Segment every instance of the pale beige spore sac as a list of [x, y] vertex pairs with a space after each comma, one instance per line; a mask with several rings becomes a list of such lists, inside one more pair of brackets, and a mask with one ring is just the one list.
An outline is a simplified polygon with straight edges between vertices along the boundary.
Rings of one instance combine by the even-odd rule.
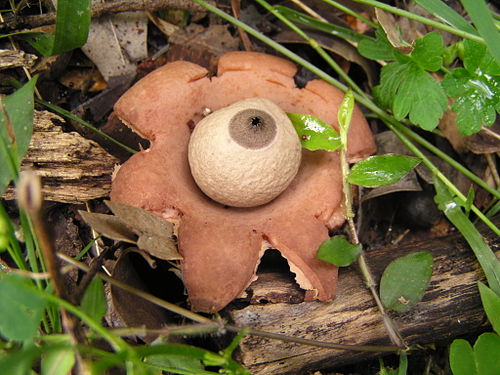
[[190, 138], [188, 154], [189, 163], [194, 180], [203, 192], [212, 199], [224, 205], [236, 207], [254, 207], [270, 202], [284, 191], [296, 176], [301, 160], [301, 147], [299, 138], [291, 122], [284, 111], [270, 100], [262, 98], [252, 98], [240, 101], [211, 113], [197, 124]]

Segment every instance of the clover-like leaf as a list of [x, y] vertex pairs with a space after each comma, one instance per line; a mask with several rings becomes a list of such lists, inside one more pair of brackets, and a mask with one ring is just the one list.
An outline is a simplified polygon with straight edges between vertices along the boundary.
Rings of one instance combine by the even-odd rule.
[[[381, 105], [392, 110], [396, 119], [400, 120], [408, 116], [411, 122], [427, 130], [433, 130], [438, 124], [448, 104], [446, 96], [441, 86], [427, 71], [437, 71], [442, 66], [444, 50], [441, 36], [433, 31], [415, 41], [415, 46], [411, 54], [405, 55], [394, 49], [392, 59], [397, 60], [382, 67], [380, 84], [374, 88], [374, 95]], [[385, 48], [380, 35], [379, 47]], [[381, 56], [385, 54], [389, 57], [386, 52], [381, 52]], [[370, 42], [364, 42], [367, 46]], [[370, 48], [376, 49], [375, 45]]]
[[441, 84], [447, 95], [456, 99], [451, 110], [457, 113], [456, 124], [461, 134], [465, 136], [476, 133], [480, 130], [483, 123], [487, 125], [492, 125], [496, 118], [496, 112], [500, 112], [500, 66], [491, 55], [485, 46], [469, 40], [463, 42], [464, 48], [464, 68], [459, 68], [455, 69], [445, 76]]
[[397, 61], [387, 65], [382, 68], [381, 79], [380, 85], [375, 88], [374, 93], [383, 106], [392, 109], [395, 117], [400, 120], [409, 115], [410, 121], [426, 130], [433, 130], [438, 124], [448, 104], [446, 96], [440, 84], [428, 73], [421, 68], [413, 61], [408, 59], [404, 62]]
[[374, 60], [394, 60], [395, 56], [395, 50], [390, 43], [387, 38], [387, 37], [382, 28], [378, 27], [375, 32], [376, 39], [364, 39], [359, 42], [358, 47], [358, 52], [364, 57]]
[[442, 36], [436, 32], [430, 32], [423, 37], [416, 40], [415, 43], [415, 47], [411, 54], [411, 59], [419, 65], [422, 69], [434, 72], [441, 68], [443, 61], [443, 54], [444, 50]]
[[326, 123], [314, 116], [305, 114], [291, 113], [287, 113], [287, 114], [293, 125], [301, 141], [302, 146], [307, 149], [312, 151], [320, 149], [322, 150], [333, 151], [339, 148], [341, 144], [339, 135], [336, 130]]

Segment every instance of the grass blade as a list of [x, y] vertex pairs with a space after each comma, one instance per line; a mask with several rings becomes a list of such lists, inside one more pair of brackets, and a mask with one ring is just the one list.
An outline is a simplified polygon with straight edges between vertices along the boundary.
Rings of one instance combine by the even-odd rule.
[[439, 209], [443, 211], [448, 220], [458, 229], [470, 246], [479, 262], [486, 276], [489, 286], [496, 294], [500, 296], [500, 263], [497, 259], [493, 251], [485, 241], [483, 237], [463, 211], [460, 205], [453, 200], [453, 198], [441, 181], [434, 177], [434, 184], [436, 191], [435, 201]]
[[35, 48], [42, 54], [46, 56], [51, 56], [72, 50], [81, 46], [86, 42], [88, 35], [91, 19], [91, 0], [58, 0], [56, 18], [56, 28], [55, 35], [40, 33], [30, 34], [23, 37]]
[[497, 29], [489, 9], [484, 0], [461, 0], [462, 4], [476, 27], [480, 35], [485, 41], [491, 53], [500, 65], [500, 33]]
[[475, 28], [464, 19], [463, 17], [441, 0], [415, 0], [415, 2], [426, 10], [430, 13], [439, 18], [458, 29], [472, 34], [478, 34]]

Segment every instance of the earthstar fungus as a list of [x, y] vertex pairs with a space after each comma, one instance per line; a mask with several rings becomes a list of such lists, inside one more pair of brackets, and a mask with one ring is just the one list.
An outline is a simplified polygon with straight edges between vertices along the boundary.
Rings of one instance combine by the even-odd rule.
[[[297, 70], [293, 63], [274, 56], [251, 52], [229, 52], [219, 59], [217, 76], [209, 78], [207, 70], [195, 64], [183, 61], [170, 63], [156, 70], [142, 79], [126, 92], [115, 105], [115, 111], [122, 121], [152, 143], [150, 148], [134, 155], [118, 169], [112, 185], [111, 199], [150, 211], [166, 219], [178, 222], [179, 251], [183, 257], [182, 266], [183, 279], [192, 309], [196, 311], [213, 312], [221, 309], [234, 299], [242, 295], [247, 286], [256, 278], [255, 273], [261, 257], [267, 248], [276, 248], [287, 261], [300, 287], [306, 290], [305, 300], [330, 300], [335, 292], [338, 268], [315, 258], [318, 248], [328, 237], [328, 231], [340, 226], [345, 220], [342, 205], [342, 188], [338, 153], [332, 152], [302, 150], [300, 167], [295, 177], [287, 188], [270, 202], [255, 207], [241, 208], [224, 206], [208, 198], [197, 185], [191, 173], [188, 161], [188, 146], [191, 134], [190, 125], [201, 121], [206, 108], [215, 111], [245, 99], [262, 98], [269, 100], [287, 112], [311, 114], [337, 128], [337, 111], [344, 94], [322, 80], [311, 81], [302, 89], [296, 88], [293, 77]], [[376, 151], [371, 132], [360, 110], [355, 108], [348, 136], [350, 161], [362, 159]]]

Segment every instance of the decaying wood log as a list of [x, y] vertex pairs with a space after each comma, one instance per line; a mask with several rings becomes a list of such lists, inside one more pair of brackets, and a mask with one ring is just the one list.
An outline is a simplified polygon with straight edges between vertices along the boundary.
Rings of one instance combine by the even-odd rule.
[[[430, 251], [434, 258], [434, 263], [432, 279], [422, 301], [407, 313], [392, 313], [391, 316], [409, 345], [436, 343], [485, 328], [487, 323], [481, 304], [477, 288], [477, 281], [485, 279], [472, 251], [460, 236], [456, 235], [408, 246], [382, 249], [368, 252], [367, 259], [377, 280], [389, 262], [398, 257], [417, 251]], [[371, 296], [354, 267], [340, 269], [337, 295], [332, 303], [308, 303], [290, 304], [282, 303], [258, 305], [251, 305], [240, 310], [232, 310], [230, 314], [236, 325], [245, 326], [265, 331], [321, 341], [345, 344], [370, 345], [386, 345], [390, 343], [379, 313]], [[239, 359], [254, 374], [306, 374], [314, 371], [363, 360], [379, 354], [373, 353], [326, 349], [290, 343], [249, 335], [240, 345]], [[257, 281], [251, 286], [254, 301], [280, 299], [276, 295], [269, 297], [269, 275], [261, 287]], [[500, 239], [490, 232], [484, 232], [489, 244], [500, 257]], [[296, 286], [286, 282], [291, 295], [297, 295]], [[284, 288], [274, 279], [275, 291]]]
[[[21, 169], [32, 169], [42, 177], [44, 198], [48, 200], [69, 203], [79, 203], [108, 195], [111, 187], [111, 175], [118, 160], [109, 154], [95, 142], [87, 139], [75, 132], [65, 133], [55, 122], [64, 120], [56, 115], [46, 111], [35, 111], [34, 120], [34, 131], [28, 151], [22, 162]], [[14, 199], [14, 189], [10, 188], [3, 197], [7, 199]]]

